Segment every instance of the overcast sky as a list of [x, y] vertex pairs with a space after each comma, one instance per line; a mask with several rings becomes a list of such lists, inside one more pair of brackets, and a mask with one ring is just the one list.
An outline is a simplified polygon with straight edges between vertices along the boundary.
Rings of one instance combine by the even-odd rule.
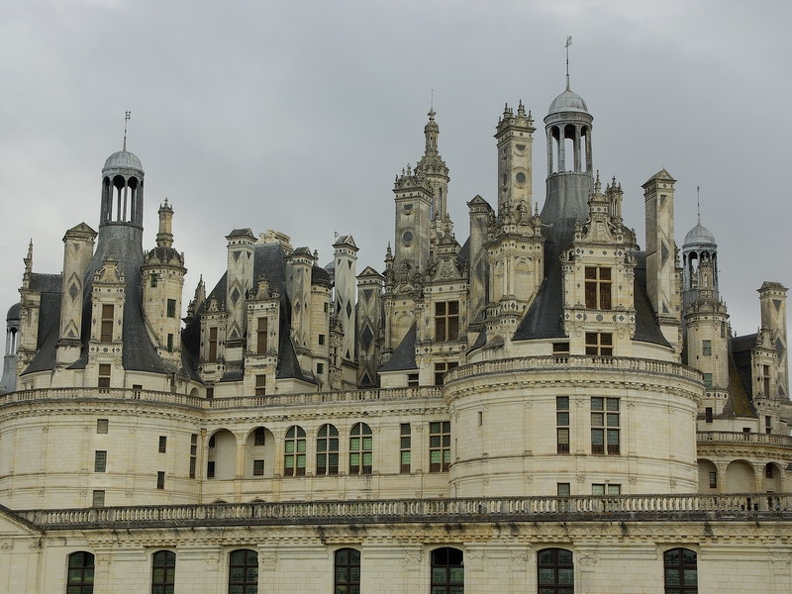
[[16, 303], [29, 239], [34, 242], [34, 272], [60, 272], [64, 232], [83, 221], [98, 230], [101, 170], [107, 156], [121, 148], [125, 111], [132, 111], [127, 147], [141, 159], [146, 173], [145, 248], [154, 247], [158, 206], [166, 196], [174, 207], [174, 246], [186, 255], [185, 307], [202, 273], [210, 290], [225, 269], [227, 234], [234, 228], [276, 229], [291, 235], [293, 244], [318, 249], [322, 266], [331, 260], [334, 233], [352, 234], [360, 247], [358, 273], [368, 264], [381, 271], [387, 242], [393, 240], [393, 179], [407, 163], [414, 164], [423, 153], [423, 131], [433, 89], [441, 154], [450, 169], [449, 208], [460, 244], [467, 236], [467, 202], [477, 194], [496, 205], [495, 127], [504, 105], [522, 100], [535, 117], [534, 193], [541, 207], [546, 169], [543, 118], [552, 99], [564, 89], [564, 41], [569, 34], [571, 87], [585, 99], [594, 119], [593, 162], [606, 181], [615, 175], [625, 191], [625, 218], [644, 244], [642, 183], [664, 166], [676, 179], [676, 235], [678, 246], [696, 222], [696, 187], [701, 186], [701, 220], [719, 242], [721, 292], [739, 334], [755, 332], [760, 320], [756, 290], [765, 279], [792, 285], [789, 185], [792, 155], [791, 1], [485, 0], [316, 1], [0, 0], [0, 311]]

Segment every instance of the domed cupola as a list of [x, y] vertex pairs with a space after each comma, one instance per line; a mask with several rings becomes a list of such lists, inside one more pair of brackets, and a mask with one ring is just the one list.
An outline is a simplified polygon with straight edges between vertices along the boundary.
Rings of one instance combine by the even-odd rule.
[[557, 114], [563, 114], [569, 112], [579, 112], [588, 114], [588, 109], [584, 100], [568, 88], [555, 98], [550, 105], [548, 112], [548, 117]]
[[559, 227], [573, 226], [575, 221], [584, 222], [588, 216], [588, 198], [593, 190], [592, 127], [593, 118], [589, 112], [585, 101], [577, 94], [573, 92], [567, 83], [567, 88], [551, 102], [548, 114], [544, 119], [547, 139], [547, 198], [541, 214], [542, 221], [547, 224], [552, 223]]
[[712, 291], [712, 298], [719, 301], [718, 284], [717, 244], [714, 234], [699, 222], [685, 236], [682, 251], [683, 279], [682, 277], [684, 303], [685, 307], [697, 299], [701, 290]]
[[132, 225], [142, 229], [144, 171], [140, 159], [126, 149], [126, 128], [125, 130], [122, 150], [111, 154], [107, 159], [102, 171], [102, 191], [100, 221], [100, 228], [106, 225]]

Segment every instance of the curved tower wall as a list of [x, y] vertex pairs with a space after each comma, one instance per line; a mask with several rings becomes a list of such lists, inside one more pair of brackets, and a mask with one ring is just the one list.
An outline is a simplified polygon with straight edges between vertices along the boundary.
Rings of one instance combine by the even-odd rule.
[[452, 496], [465, 497], [508, 495], [516, 496], [561, 493], [567, 484], [571, 495], [590, 495], [606, 484], [605, 492], [624, 494], [694, 492], [697, 487], [695, 427], [698, 401], [702, 392], [700, 373], [681, 365], [634, 358], [603, 359], [582, 357], [539, 357], [494, 361], [464, 366], [449, 372], [444, 392], [455, 434], [455, 458], [450, 477]]

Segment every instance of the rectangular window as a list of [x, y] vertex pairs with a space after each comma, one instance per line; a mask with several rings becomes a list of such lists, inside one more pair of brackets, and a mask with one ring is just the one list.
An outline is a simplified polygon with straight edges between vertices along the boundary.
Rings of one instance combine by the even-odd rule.
[[430, 423], [429, 447], [430, 461], [430, 472], [443, 472], [448, 471], [450, 464], [450, 421], [443, 422], [434, 422]]
[[97, 423], [96, 434], [107, 434], [109, 430], [109, 419], [97, 419]]
[[255, 429], [254, 436], [254, 446], [265, 446], [265, 430], [262, 426]]
[[709, 423], [713, 423], [713, 408], [711, 407], [706, 407], [705, 410], [705, 422], [709, 424]]
[[571, 496], [571, 492], [570, 483], [557, 483], [557, 495], [563, 497], [567, 497]]
[[613, 345], [612, 334], [608, 333], [593, 333], [587, 332], [585, 335], [585, 341], [586, 355], [597, 356], [613, 356]]
[[569, 355], [569, 342], [555, 342], [552, 346], [553, 355]]
[[417, 373], [411, 373], [407, 375], [407, 386], [410, 387], [419, 387], [419, 374]]
[[709, 472], [709, 487], [715, 489], [713, 488], [717, 488], [717, 472], [713, 471]]
[[256, 341], [256, 354], [261, 356], [266, 354], [268, 346], [268, 318], [258, 318], [257, 322]]
[[143, 386], [138, 384], [133, 384], [132, 388], [133, 390], [133, 397], [136, 399], [140, 399]]
[[207, 362], [214, 362], [217, 360], [218, 348], [218, 327], [210, 327], [209, 330], [209, 336], [208, 353]]
[[172, 299], [168, 299], [167, 302], [167, 317], [171, 318], [175, 318], [176, 316], [176, 300]]
[[763, 392], [766, 397], [770, 395], [771, 380], [770, 373], [770, 365], [763, 365], [763, 376], [762, 378]]
[[771, 434], [772, 432], [772, 417], [770, 416], [765, 416], [765, 430], [766, 434]]
[[439, 362], [434, 365], [435, 384], [433, 385], [439, 386], [443, 385], [443, 380], [445, 373], [449, 370], [454, 368], [458, 366], [458, 362]]
[[108, 304], [102, 304], [101, 323], [101, 329], [100, 342], [112, 342], [113, 338], [114, 316], [114, 305]]
[[98, 388], [109, 388], [111, 381], [111, 364], [100, 364], [98, 372]]
[[713, 374], [711, 373], [704, 373], [703, 376], [703, 381], [706, 389], [712, 389], [713, 385]]
[[253, 476], [264, 476], [264, 459], [254, 459], [253, 462]]
[[156, 274], [152, 274], [151, 277], [151, 282], [150, 286], [155, 289], [158, 285], [158, 275]]
[[106, 472], [107, 452], [102, 450], [96, 450], [95, 453], [95, 463], [94, 472], [101, 473]]
[[105, 503], [105, 490], [94, 490], [92, 494], [92, 507], [104, 507]]
[[190, 447], [189, 470], [189, 477], [194, 479], [196, 474], [197, 456], [197, 452], [198, 434], [192, 434], [190, 438]]
[[619, 398], [591, 397], [591, 450], [592, 454], [620, 455], [620, 425]]
[[596, 309], [611, 310], [611, 268], [589, 267], [585, 267], [585, 294], [586, 308], [591, 309]]
[[324, 364], [322, 363], [317, 363], [316, 369], [316, 373], [320, 375], [324, 373]]
[[167, 336], [167, 351], [169, 352], [173, 352], [174, 339], [174, 335], [170, 333]]
[[570, 424], [569, 397], [565, 396], [560, 396], [556, 398], [557, 448], [557, 454], [568, 454], [570, 450]]
[[157, 483], [156, 488], [160, 490], [164, 489], [165, 481], [165, 472], [163, 471], [158, 471], [157, 474]]
[[606, 483], [604, 484], [592, 484], [592, 495], [621, 495], [621, 484], [612, 484]]
[[319, 334], [318, 337], [318, 343], [320, 346], [325, 345], [325, 335], [323, 334]]
[[213, 399], [214, 397], [214, 387], [207, 387], [206, 390], [206, 398], [209, 399]]
[[712, 344], [711, 340], [703, 340], [702, 343], [702, 355], [705, 356], [711, 356], [712, 352]]
[[214, 478], [215, 476], [216, 465], [215, 461], [208, 461], [207, 466], [207, 478]]
[[409, 423], [402, 423], [400, 426], [400, 473], [411, 473], [411, 427]]
[[159, 436], [158, 451], [160, 453], [166, 453], [167, 440], [167, 436]]
[[266, 375], [256, 375], [255, 395], [259, 396], [266, 394]]
[[435, 342], [445, 342], [458, 340], [459, 336], [459, 301], [449, 301], [445, 302], [435, 303]]

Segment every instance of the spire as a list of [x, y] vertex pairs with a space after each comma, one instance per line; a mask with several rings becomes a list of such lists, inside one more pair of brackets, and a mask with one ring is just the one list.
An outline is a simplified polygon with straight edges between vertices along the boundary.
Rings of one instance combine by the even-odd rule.
[[572, 42], [572, 36], [567, 36], [565, 47], [566, 53], [566, 91], [570, 90], [569, 64], [569, 49], [568, 49]]

